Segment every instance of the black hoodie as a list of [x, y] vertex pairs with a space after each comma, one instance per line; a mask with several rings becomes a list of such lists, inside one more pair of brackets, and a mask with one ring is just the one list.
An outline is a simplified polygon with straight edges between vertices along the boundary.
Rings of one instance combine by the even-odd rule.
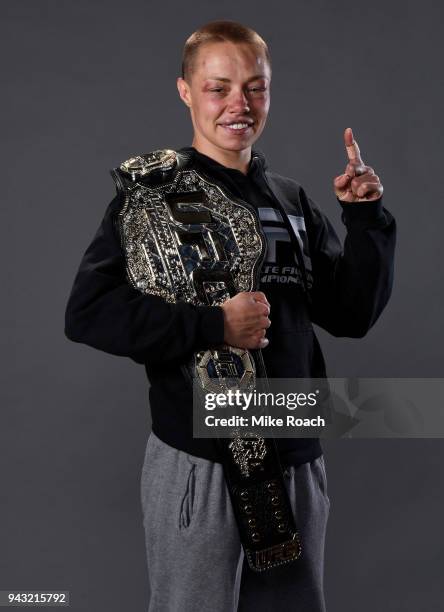
[[[340, 202], [347, 233], [343, 249], [330, 222], [297, 182], [269, 170], [263, 152], [253, 149], [247, 174], [225, 166], [191, 147], [183, 147], [180, 151], [187, 154], [191, 166], [256, 208], [267, 239], [267, 254], [261, 270], [260, 290], [264, 292], [271, 306], [271, 324], [266, 333], [269, 344], [262, 352], [268, 376], [279, 378], [326, 377], [325, 363], [312, 324], [316, 323], [335, 336], [362, 337], [376, 321], [389, 298], [392, 286], [396, 227], [394, 218], [382, 205], [382, 198], [373, 202], [352, 204]], [[154, 433], [166, 443], [190, 454], [217, 461], [221, 459], [214, 439], [192, 438], [192, 392], [180, 368], [194, 351], [223, 344], [224, 330], [223, 312], [221, 306], [196, 306], [183, 302], [172, 304], [157, 296], [143, 294], [129, 285], [126, 276], [125, 262], [115, 218], [122, 205], [117, 195], [109, 205], [99, 228], [81, 261], [66, 309], [65, 333], [68, 338], [116, 355], [126, 356], [144, 365], [150, 384], [149, 395]], [[319, 439], [276, 439], [283, 464], [299, 465], [323, 454]]]

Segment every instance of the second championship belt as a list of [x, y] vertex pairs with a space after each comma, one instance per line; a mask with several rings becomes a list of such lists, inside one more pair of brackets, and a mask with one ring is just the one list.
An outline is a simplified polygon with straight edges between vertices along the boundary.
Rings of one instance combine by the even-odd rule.
[[[266, 254], [266, 240], [257, 215], [252, 206], [226, 192], [216, 183], [183, 162], [181, 154], [167, 148], [129, 159], [111, 173], [124, 197], [124, 202], [118, 218], [122, 246], [125, 252], [128, 278], [132, 285], [142, 292], [157, 295], [172, 303], [182, 300], [195, 305], [218, 306], [241, 291], [257, 291], [260, 268]], [[252, 432], [236, 432], [230, 437], [216, 439], [223, 459], [224, 472], [244, 551], [250, 567], [256, 571], [263, 571], [299, 559], [301, 546], [274, 438], [264, 438]], [[252, 391], [259, 376], [262, 384], [268, 384], [261, 349], [250, 350], [224, 345], [196, 352], [189, 363], [181, 365], [184, 374], [203, 393], [225, 393], [229, 390]]]

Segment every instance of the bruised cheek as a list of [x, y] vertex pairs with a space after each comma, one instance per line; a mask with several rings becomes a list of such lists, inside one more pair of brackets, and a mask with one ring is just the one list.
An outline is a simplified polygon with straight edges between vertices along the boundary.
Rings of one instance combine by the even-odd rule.
[[270, 100], [268, 96], [263, 96], [265, 97], [255, 99], [252, 105], [256, 110], [257, 111], [263, 113], [261, 114], [268, 113], [270, 104]]
[[208, 105], [207, 110], [208, 108], [208, 113], [207, 115], [209, 120], [216, 121], [220, 118], [223, 112], [223, 106], [220, 102], [216, 101], [215, 102]]
[[206, 98], [201, 108], [208, 117], [211, 118], [217, 119], [219, 115], [222, 111], [225, 104], [223, 100], [217, 94], [213, 94], [209, 93], [211, 94], [207, 94]]
[[212, 94], [207, 92], [202, 96], [200, 96], [195, 109], [195, 118], [198, 124], [202, 126], [212, 124], [214, 128], [217, 122], [223, 114], [225, 103], [218, 97], [212, 97]]

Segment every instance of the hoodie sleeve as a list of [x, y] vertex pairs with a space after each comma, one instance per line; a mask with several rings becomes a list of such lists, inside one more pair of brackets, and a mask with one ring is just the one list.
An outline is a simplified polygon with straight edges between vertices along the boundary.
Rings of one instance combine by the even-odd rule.
[[114, 355], [126, 356], [138, 363], [152, 362], [157, 364], [184, 363], [196, 350], [205, 349], [222, 344], [224, 339], [224, 316], [221, 306], [197, 306], [181, 301], [173, 304], [158, 296], [141, 293], [127, 281], [125, 257], [115, 222], [120, 200], [117, 195], [109, 205], [102, 221], [91, 243], [84, 254], [74, 281], [65, 312], [65, 335], [72, 341], [83, 343]]
[[394, 267], [394, 255], [396, 239], [396, 224], [393, 216], [382, 204], [382, 198], [371, 202], [345, 203], [338, 199], [342, 209], [342, 219], [347, 231], [343, 247], [329, 220], [316, 204], [309, 198], [301, 187], [300, 196], [306, 222], [313, 276], [311, 318], [313, 322], [335, 336], [362, 338], [374, 324], [380, 315], [388, 301], [392, 291]]

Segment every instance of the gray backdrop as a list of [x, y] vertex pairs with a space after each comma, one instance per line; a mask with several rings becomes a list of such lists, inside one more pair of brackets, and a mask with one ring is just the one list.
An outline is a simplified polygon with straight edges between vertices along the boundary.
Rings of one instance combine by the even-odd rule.
[[[385, 187], [384, 203], [398, 219], [398, 241], [395, 288], [389, 306], [364, 340], [336, 339], [318, 331], [331, 376], [434, 377], [442, 376], [442, 336], [441, 231], [443, 219], [440, 148], [443, 82], [441, 73], [443, 8], [441, 2], [354, 2], [350, 0], [274, 2], [180, 2], [31, 0], [1, 3], [3, 85], [2, 89], [3, 259], [6, 265], [3, 287], [5, 357], [2, 368], [4, 397], [1, 410], [0, 589], [69, 589], [73, 611], [146, 610], [148, 590], [139, 489], [140, 470], [150, 425], [147, 383], [142, 365], [69, 342], [63, 335], [64, 309], [81, 256], [91, 240], [115, 189], [107, 170], [134, 153], [191, 144], [191, 123], [175, 89], [183, 43], [191, 31], [212, 18], [236, 19], [255, 28], [269, 43], [273, 60], [272, 103], [268, 124], [259, 144], [274, 170], [297, 179], [325, 210], [343, 237], [338, 207], [331, 188], [332, 178], [342, 172], [346, 161], [342, 133], [347, 125], [353, 128], [365, 161], [374, 167]], [[324, 442], [332, 504], [326, 552], [326, 594], [329, 612], [442, 610], [444, 537], [441, 519], [444, 505], [442, 440], [341, 440]]]

